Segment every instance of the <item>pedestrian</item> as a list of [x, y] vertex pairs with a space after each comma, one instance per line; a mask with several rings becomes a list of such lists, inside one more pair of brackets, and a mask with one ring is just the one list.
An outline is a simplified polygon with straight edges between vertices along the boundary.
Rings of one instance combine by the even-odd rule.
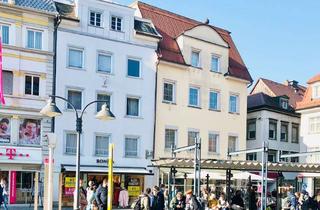
[[108, 192], [108, 182], [107, 178], [104, 178], [102, 184], [98, 187], [95, 198], [98, 206], [99, 208], [99, 210], [107, 210]]
[[218, 201], [215, 194], [213, 193], [211, 193], [209, 197], [208, 204], [208, 206], [209, 210], [216, 210], [220, 209], [218, 207]]
[[86, 189], [83, 186], [83, 181], [81, 178], [79, 181], [79, 191], [80, 201], [79, 199], [80, 205], [80, 210], [85, 210], [87, 205], [86, 193]]
[[181, 210], [185, 209], [185, 202], [183, 196], [184, 195], [180, 192], [178, 192], [175, 197], [171, 200], [170, 204], [170, 208], [172, 208], [174, 210]]
[[96, 190], [95, 186], [94, 181], [90, 180], [92, 181], [89, 181], [88, 186], [86, 190], [87, 206], [86, 210], [94, 210], [94, 207], [96, 207], [96, 203], [95, 198]]
[[151, 193], [151, 189], [149, 188], [148, 188], [144, 191], [146, 192], [142, 195], [141, 196], [141, 210], [150, 210], [150, 203], [151, 203], [149, 195]]
[[248, 191], [248, 206], [249, 210], [257, 210], [257, 201], [255, 188], [254, 188], [251, 186], [249, 186]]
[[7, 203], [8, 205], [8, 189], [7, 182], [5, 178], [2, 178], [0, 182], [1, 188], [2, 190], [0, 192], [2, 191], [1, 195], [1, 199], [0, 200], [1, 200], [0, 205], [0, 207], [2, 202], [4, 209], [4, 210], [8, 210]]
[[237, 210], [244, 209], [244, 202], [241, 196], [241, 191], [239, 190], [237, 190], [235, 196], [232, 198], [231, 203], [231, 208]]
[[222, 192], [220, 195], [218, 202], [218, 206], [219, 210], [228, 210], [229, 208], [229, 204], [227, 200], [226, 202], [225, 194]]
[[195, 196], [193, 194], [192, 190], [188, 190], [186, 193], [186, 210], [200, 210], [201, 208], [201, 206], [199, 202]]
[[153, 210], [164, 210], [165, 206], [165, 201], [163, 192], [162, 192], [158, 186], [154, 186], [153, 188], [154, 202], [153, 206], [152, 207]]

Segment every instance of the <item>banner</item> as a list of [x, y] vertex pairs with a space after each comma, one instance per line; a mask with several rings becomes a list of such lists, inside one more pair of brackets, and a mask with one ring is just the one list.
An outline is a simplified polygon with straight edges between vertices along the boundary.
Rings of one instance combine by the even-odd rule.
[[41, 131], [41, 122], [40, 120], [30, 119], [25, 119], [21, 121], [19, 131], [19, 140], [20, 144], [25, 145], [40, 145], [40, 141], [41, 137], [40, 135]]
[[2, 41], [0, 37], [0, 106], [1, 104], [5, 105], [4, 93], [3, 90], [4, 90], [3, 88], [3, 84], [2, 69]]
[[10, 188], [9, 190], [10, 194], [9, 196], [10, 204], [15, 204], [16, 202], [16, 171], [10, 171]]
[[3, 117], [5, 118], [0, 118], [0, 143], [10, 143], [11, 135], [11, 128], [10, 130], [11, 119], [9, 118]]
[[76, 178], [74, 177], [65, 177], [64, 190], [64, 195], [71, 196], [72, 196], [75, 189], [76, 182]]

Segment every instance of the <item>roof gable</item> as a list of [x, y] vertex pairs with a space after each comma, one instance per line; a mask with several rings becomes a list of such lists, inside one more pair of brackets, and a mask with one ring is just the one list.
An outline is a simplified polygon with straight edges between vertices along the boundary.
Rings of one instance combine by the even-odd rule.
[[[145, 3], [137, 2], [138, 8], [143, 18], [151, 19], [156, 28], [163, 38], [159, 44], [159, 52], [161, 55], [161, 59], [167, 61], [176, 63], [184, 65], [187, 65], [183, 57], [175, 38], [185, 31], [204, 23], [164, 10]], [[231, 76], [252, 82], [252, 79], [228, 31], [214, 26], [209, 26], [214, 28], [218, 32], [225, 42], [227, 42], [230, 47], [229, 54], [229, 70], [228, 74]]]

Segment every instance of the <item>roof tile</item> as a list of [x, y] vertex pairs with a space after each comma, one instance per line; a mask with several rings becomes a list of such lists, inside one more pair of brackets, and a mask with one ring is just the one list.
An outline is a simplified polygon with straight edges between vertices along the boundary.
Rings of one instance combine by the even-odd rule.
[[55, 9], [54, 1], [52, 0], [15, 0], [15, 5], [23, 7], [27, 7], [29, 8], [38, 10], [48, 12], [56, 12], [56, 7]]

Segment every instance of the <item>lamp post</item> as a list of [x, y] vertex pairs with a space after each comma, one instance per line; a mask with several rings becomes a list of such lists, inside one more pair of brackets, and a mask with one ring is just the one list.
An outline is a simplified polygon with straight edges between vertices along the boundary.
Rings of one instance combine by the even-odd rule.
[[96, 118], [100, 120], [111, 120], [115, 118], [115, 117], [112, 112], [111, 112], [107, 106], [107, 101], [101, 100], [96, 100], [89, 103], [88, 103], [80, 113], [80, 115], [74, 105], [67, 99], [60, 96], [50, 95], [50, 99], [48, 103], [40, 112], [40, 113], [49, 117], [54, 117], [62, 115], [62, 113], [56, 105], [56, 104], [51, 100], [56, 98], [62, 100], [68, 103], [72, 108], [75, 112], [76, 116], [76, 129], [77, 133], [76, 164], [76, 182], [74, 200], [74, 208], [75, 210], [79, 210], [79, 192], [80, 170], [80, 142], [82, 130], [82, 121], [83, 115], [86, 109], [91, 105], [97, 103], [104, 103], [102, 106], [100, 111], [96, 114]]

